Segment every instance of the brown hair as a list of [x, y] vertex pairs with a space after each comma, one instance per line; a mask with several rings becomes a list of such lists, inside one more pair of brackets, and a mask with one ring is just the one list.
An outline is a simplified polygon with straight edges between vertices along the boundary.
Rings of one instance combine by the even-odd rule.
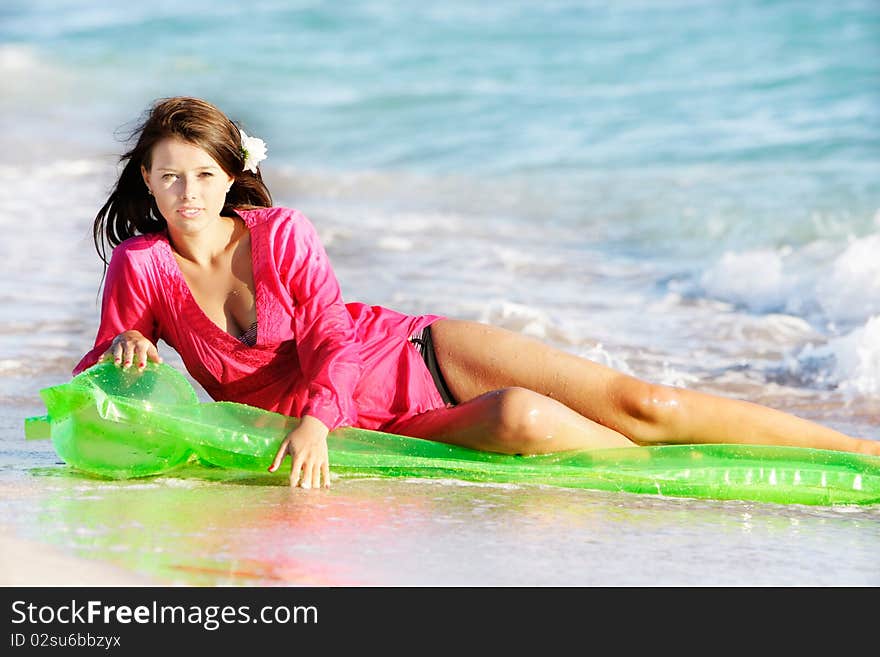
[[107, 265], [107, 245], [112, 249], [124, 240], [138, 234], [153, 233], [165, 230], [167, 225], [143, 181], [140, 166], [150, 169], [152, 150], [156, 143], [168, 137], [175, 137], [197, 146], [209, 154], [234, 181], [227, 196], [221, 214], [231, 216], [236, 208], [270, 207], [272, 203], [271, 195], [258, 169], [256, 173], [244, 169], [244, 158], [239, 127], [217, 108], [204, 100], [188, 97], [173, 97], [156, 101], [142, 122], [132, 134], [131, 139], [137, 138], [136, 145], [119, 158], [124, 167], [109, 197], [96, 216], [93, 227], [93, 237], [97, 253]]

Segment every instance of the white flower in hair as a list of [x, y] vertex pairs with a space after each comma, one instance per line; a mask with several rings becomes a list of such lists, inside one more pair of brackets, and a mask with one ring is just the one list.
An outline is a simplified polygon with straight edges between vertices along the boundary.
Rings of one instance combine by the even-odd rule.
[[242, 148], [242, 152], [244, 159], [244, 163], [243, 170], [249, 170], [256, 174], [257, 171], [257, 165], [267, 157], [267, 150], [265, 142], [261, 139], [248, 136], [244, 131], [240, 129]]

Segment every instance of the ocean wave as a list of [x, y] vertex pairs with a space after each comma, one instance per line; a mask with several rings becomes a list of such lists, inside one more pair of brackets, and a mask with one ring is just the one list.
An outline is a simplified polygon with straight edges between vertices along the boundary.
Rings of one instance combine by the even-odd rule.
[[826, 343], [818, 346], [810, 344], [798, 353], [792, 367], [813, 384], [834, 388], [842, 392], [863, 395], [875, 395], [880, 393], [880, 315], [874, 315], [862, 326], [843, 336], [832, 338]]
[[536, 307], [504, 300], [491, 300], [486, 303], [478, 320], [490, 324], [537, 338], [548, 339], [567, 344], [574, 344], [578, 341], [573, 334], [565, 327], [559, 319], [553, 317], [546, 311]]
[[[54, 62], [34, 45], [0, 43], [0, 76], [3, 86], [3, 94], [0, 94], [0, 108], [11, 113], [16, 113], [15, 120], [22, 127], [28, 126], [30, 117], [65, 106], [74, 98], [80, 97], [71, 93], [75, 87], [73, 83], [77, 76], [71, 68], [65, 68], [62, 62]], [[27, 112], [23, 115], [17, 113], [23, 110]], [[63, 101], [64, 105], [57, 105]]]
[[880, 312], [880, 233], [852, 239], [843, 251], [831, 264], [816, 285], [816, 298], [823, 309], [832, 320], [843, 322], [859, 321]]
[[412, 240], [403, 237], [391, 235], [379, 238], [376, 245], [381, 249], [389, 251], [407, 252], [412, 250], [414, 245]]
[[880, 312], [880, 260], [876, 257], [880, 249], [880, 232], [859, 237], [851, 237], [844, 243], [827, 240], [812, 242], [798, 248], [761, 249], [725, 252], [702, 272], [693, 284], [677, 281], [670, 286], [673, 290], [727, 302], [755, 313], [785, 313], [803, 315], [828, 328], [831, 333], [848, 330]]
[[717, 262], [704, 272], [700, 278], [700, 283], [708, 296], [740, 305], [759, 312], [777, 311], [783, 309], [790, 294], [790, 282], [783, 274], [783, 261], [784, 253], [767, 249], [742, 252], [725, 252]]
[[22, 180], [37, 178], [40, 182], [61, 177], [68, 178], [74, 178], [95, 175], [109, 175], [110, 171], [107, 166], [106, 161], [84, 158], [61, 159], [12, 165], [8, 163], [0, 163], [0, 179], [10, 183], [20, 184]]
[[7, 44], [0, 44], [0, 73], [5, 77], [12, 75], [21, 75], [29, 73], [39, 69], [41, 65], [33, 48], [28, 46]]

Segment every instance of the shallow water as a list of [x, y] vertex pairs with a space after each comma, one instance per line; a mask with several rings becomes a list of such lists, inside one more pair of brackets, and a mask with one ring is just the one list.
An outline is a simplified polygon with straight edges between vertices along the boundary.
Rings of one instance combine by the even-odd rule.
[[105, 561], [164, 583], [206, 585], [415, 586], [542, 586], [879, 585], [875, 548], [880, 540], [880, 510], [873, 508], [825, 508], [676, 499], [547, 488], [465, 484], [453, 481], [337, 479], [328, 491], [291, 490], [281, 482], [245, 478], [233, 483], [171, 477], [124, 483], [91, 480], [52, 467], [35, 469], [16, 482], [5, 481], [3, 515], [30, 517], [22, 536], [55, 545], [74, 555]]
[[493, 322], [648, 379], [733, 395], [779, 407], [852, 433], [880, 439], [880, 260], [880, 7], [871, 0], [714, 3], [700, 0], [662, 3], [506, 2], [485, 10], [457, 0], [432, 9], [390, 0], [332, 3], [159, 2], [117, 9], [102, 2], [4, 2], [0, 16], [0, 178], [0, 263], [0, 520], [16, 534], [178, 584], [878, 584], [878, 511], [682, 500], [525, 487], [466, 486], [455, 482], [337, 480], [330, 491], [289, 491], [282, 487], [169, 478], [113, 484], [82, 478], [63, 468], [47, 442], [24, 442], [23, 419], [43, 412], [38, 390], [62, 382], [95, 336], [101, 268], [91, 246], [90, 223], [107, 192], [126, 130], [153, 98], [184, 92], [214, 100], [270, 146], [263, 170], [278, 203], [298, 207], [313, 220], [327, 246], [347, 299]]

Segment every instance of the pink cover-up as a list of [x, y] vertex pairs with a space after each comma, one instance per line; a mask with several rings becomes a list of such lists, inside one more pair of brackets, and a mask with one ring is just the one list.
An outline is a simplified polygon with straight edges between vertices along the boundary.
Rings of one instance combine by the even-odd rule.
[[214, 323], [199, 307], [182, 275], [165, 232], [130, 237], [114, 249], [105, 279], [100, 323], [94, 346], [73, 369], [74, 375], [95, 364], [119, 333], [133, 328], [155, 344], [160, 338], [177, 351], [190, 375], [217, 401], [234, 401], [297, 417], [315, 416], [332, 430], [342, 425], [390, 431], [395, 424], [445, 405], [418, 350], [407, 338], [441, 317], [437, 315], [410, 316], [379, 306], [343, 302], [340, 288], [325, 251], [311, 222], [301, 212], [283, 207], [237, 211], [250, 231], [257, 324], [257, 345], [249, 347]]

